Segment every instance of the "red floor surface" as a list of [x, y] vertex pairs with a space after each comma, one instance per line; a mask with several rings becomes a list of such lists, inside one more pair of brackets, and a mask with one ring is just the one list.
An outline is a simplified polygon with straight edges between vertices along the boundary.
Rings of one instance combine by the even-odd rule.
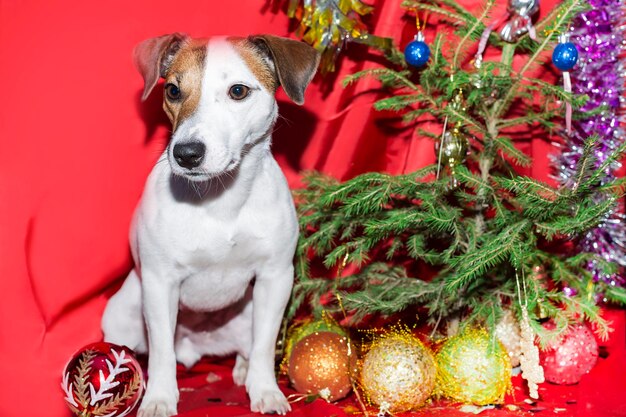
[[[490, 417], [521, 416], [602, 417], [626, 416], [626, 356], [625, 329], [626, 323], [624, 311], [608, 311], [607, 318], [613, 322], [614, 332], [610, 340], [601, 344], [600, 356], [594, 369], [577, 384], [568, 386], [561, 386], [545, 383], [540, 386], [540, 400], [535, 403], [529, 403], [524, 386], [519, 376], [513, 378], [513, 390], [507, 398], [504, 405], [480, 413], [481, 416]], [[250, 412], [248, 399], [244, 388], [234, 386], [230, 374], [233, 361], [229, 359], [220, 361], [202, 361], [190, 371], [181, 370], [179, 374], [179, 384], [181, 391], [179, 411], [181, 417], [235, 416], [239, 417], [260, 415]], [[337, 417], [357, 415], [363, 415], [353, 395], [335, 404], [329, 404], [320, 399], [308, 404], [300, 402], [292, 404], [293, 410], [288, 417]], [[467, 412], [462, 412], [459, 405], [435, 402], [415, 412], [399, 414], [398, 416], [443, 417], [468, 416]], [[295, 394], [284, 377], [279, 384], [287, 395]], [[376, 416], [378, 411], [370, 407], [369, 416]]]

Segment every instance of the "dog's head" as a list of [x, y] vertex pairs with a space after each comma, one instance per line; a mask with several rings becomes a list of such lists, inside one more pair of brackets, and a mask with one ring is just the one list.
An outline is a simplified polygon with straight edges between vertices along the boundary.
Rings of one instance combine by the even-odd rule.
[[142, 100], [147, 98], [161, 77], [165, 79], [163, 107], [173, 125], [173, 133], [168, 150], [168, 159], [174, 174], [198, 181], [206, 180], [237, 168], [248, 147], [268, 138], [277, 116], [277, 106], [274, 95], [279, 84], [294, 103], [303, 104], [304, 92], [314, 75], [319, 61], [319, 54], [311, 47], [301, 42], [270, 35], [253, 36], [246, 38], [212, 38], [208, 40], [193, 39], [181, 34], [176, 33], [146, 40], [135, 48], [135, 63], [143, 77], [145, 85]]

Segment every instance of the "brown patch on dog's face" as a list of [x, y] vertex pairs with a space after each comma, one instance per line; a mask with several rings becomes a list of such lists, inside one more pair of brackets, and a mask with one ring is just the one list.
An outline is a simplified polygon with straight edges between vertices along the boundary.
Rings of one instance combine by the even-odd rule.
[[[207, 51], [207, 40], [202, 40], [190, 39], [184, 43], [176, 54], [167, 72], [165, 79], [165, 87], [163, 107], [171, 122], [174, 130], [184, 120], [191, 116], [196, 110], [200, 100], [202, 79]], [[178, 89], [178, 96], [169, 93], [174, 91]]]
[[263, 86], [272, 94], [276, 91], [278, 84], [275, 74], [263, 57], [263, 55], [256, 45], [245, 38], [230, 37], [228, 40], [233, 46], [242, 58], [246, 65]]

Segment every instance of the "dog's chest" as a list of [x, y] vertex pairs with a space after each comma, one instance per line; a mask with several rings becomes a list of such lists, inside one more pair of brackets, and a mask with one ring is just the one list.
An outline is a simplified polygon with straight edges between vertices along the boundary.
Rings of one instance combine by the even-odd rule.
[[241, 298], [257, 273], [280, 252], [285, 243], [292, 240], [291, 236], [297, 228], [294, 217], [289, 216], [286, 204], [275, 204], [272, 208], [254, 206], [240, 211], [235, 218], [226, 218], [208, 213], [203, 208], [185, 205], [173, 210], [159, 210], [154, 216], [146, 215], [139, 223], [140, 246], [148, 250], [140, 250], [142, 264], [157, 263], [160, 271], [169, 278], [180, 282], [180, 303], [182, 307], [196, 311], [215, 311], [230, 305]]
[[182, 305], [195, 311], [215, 311], [231, 304], [243, 296], [251, 281], [260, 271], [291, 263], [298, 230], [294, 207], [289, 190], [277, 166], [274, 162], [263, 168], [263, 173], [255, 178], [251, 186], [246, 187], [244, 182], [236, 182], [217, 196], [199, 201], [181, 201], [178, 195], [163, 185], [168, 183], [168, 172], [158, 165], [150, 178], [135, 220], [134, 253], [143, 271], [151, 270], [165, 280], [173, 280], [180, 285], [180, 300]]
[[256, 271], [266, 258], [269, 241], [266, 231], [248, 219], [244, 219], [232, 224], [205, 218], [204, 221], [197, 221], [178, 226], [188, 232], [178, 234], [176, 248], [172, 248], [172, 260], [181, 276], [180, 301], [184, 307], [197, 311], [213, 311], [229, 305], [243, 296]]
[[169, 252], [174, 263], [190, 273], [194, 273], [221, 265], [240, 265], [250, 263], [264, 251], [262, 242], [266, 240], [267, 232], [247, 219], [239, 219], [235, 222], [229, 222], [198, 214], [186, 216], [178, 216], [170, 220], [166, 226], [169, 230], [165, 234], [171, 238]]

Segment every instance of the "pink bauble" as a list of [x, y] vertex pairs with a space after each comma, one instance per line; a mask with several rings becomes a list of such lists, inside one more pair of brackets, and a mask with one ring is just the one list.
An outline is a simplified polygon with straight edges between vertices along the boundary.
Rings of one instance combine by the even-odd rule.
[[144, 389], [144, 380], [141, 368], [130, 349], [104, 342], [87, 345], [74, 354], [67, 364], [63, 373], [61, 386], [65, 395], [65, 400], [70, 409], [79, 417], [122, 417], [128, 415], [139, 401]]
[[[573, 327], [566, 333], [564, 337], [548, 345], [547, 349], [541, 352], [541, 364], [544, 369], [545, 380], [557, 384], [574, 384], [579, 382], [582, 376], [590, 371], [594, 366], [597, 360], [598, 354], [598, 346], [595, 337], [589, 328], [586, 325], [580, 324]], [[550, 330], [555, 328], [554, 322], [549, 322], [543, 325]]]

